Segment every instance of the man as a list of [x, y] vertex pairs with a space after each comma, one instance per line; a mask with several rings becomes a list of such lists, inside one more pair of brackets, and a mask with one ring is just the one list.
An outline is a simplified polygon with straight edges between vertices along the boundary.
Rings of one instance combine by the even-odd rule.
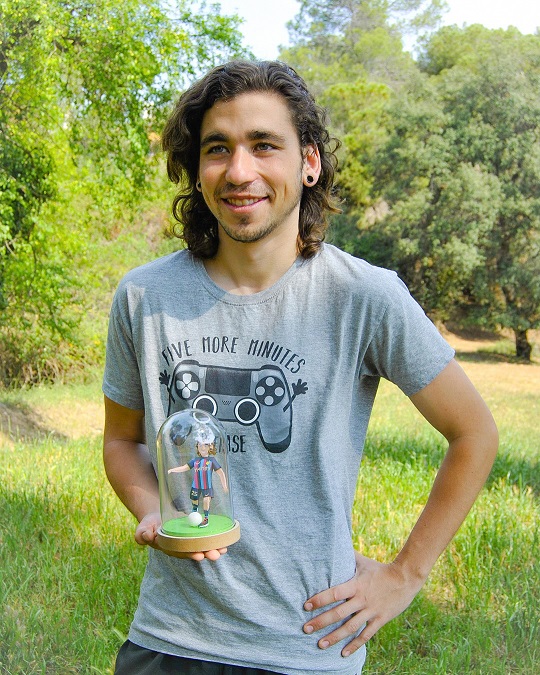
[[[151, 548], [136, 615], [117, 662], [117, 673], [211, 673], [360, 674], [365, 658], [365, 643], [387, 622], [408, 607], [466, 515], [488, 475], [496, 453], [498, 434], [489, 411], [453, 357], [453, 353], [394, 273], [373, 267], [322, 242], [332, 202], [334, 159], [322, 114], [298, 74], [282, 63], [231, 62], [212, 71], [182, 95], [162, 135], [170, 178], [181, 186], [173, 207], [188, 248], [129, 273], [119, 286], [112, 308], [104, 386], [106, 409], [104, 456], [107, 474], [118, 495], [137, 519], [136, 541]], [[353, 550], [351, 542], [351, 510], [367, 424], [380, 376], [398, 384], [426, 419], [448, 439], [449, 447], [424, 510], [401, 551], [392, 562], [371, 561]], [[205, 408], [224, 422], [229, 440], [229, 463], [236, 517], [241, 522], [242, 537], [225, 556], [225, 550], [194, 554], [191, 560], [175, 560], [156, 549], [155, 536], [160, 523], [155, 442], [157, 431], [167, 415], [186, 406]]]

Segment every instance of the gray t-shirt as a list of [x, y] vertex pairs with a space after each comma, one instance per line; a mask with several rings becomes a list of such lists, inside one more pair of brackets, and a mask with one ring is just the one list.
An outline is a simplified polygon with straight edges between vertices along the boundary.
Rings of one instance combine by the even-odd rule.
[[[136, 644], [165, 653], [298, 675], [328, 674], [359, 675], [365, 658], [365, 648], [345, 660], [339, 655], [344, 643], [322, 651], [316, 645], [322, 634], [305, 635], [301, 627], [311, 616], [302, 606], [311, 595], [352, 578], [356, 569], [351, 537], [351, 511], [368, 422], [380, 376], [393, 381], [409, 396], [426, 386], [450, 361], [454, 354], [394, 272], [376, 268], [327, 244], [311, 261], [298, 260], [275, 285], [259, 293], [242, 297], [225, 292], [210, 280], [202, 263], [183, 250], [129, 272], [120, 284], [112, 306], [103, 390], [108, 397], [126, 407], [145, 410], [147, 444], [156, 466], [156, 435], [165, 417], [193, 402], [182, 397], [183, 372], [207, 373], [209, 367], [220, 382], [217, 417], [222, 420], [228, 437], [228, 460], [235, 514], [241, 525], [241, 540], [216, 562], [178, 560], [151, 549], [137, 611], [128, 637]], [[251, 411], [225, 412], [223, 398], [235, 396], [246, 380], [265, 385], [257, 421], [250, 422]], [[206, 380], [201, 378], [197, 395], [205, 394]], [[245, 398], [257, 398], [250, 388]]]

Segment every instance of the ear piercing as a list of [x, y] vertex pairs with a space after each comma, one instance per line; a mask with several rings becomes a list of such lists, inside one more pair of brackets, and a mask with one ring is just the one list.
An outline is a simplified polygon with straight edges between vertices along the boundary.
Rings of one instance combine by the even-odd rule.
[[196, 189], [199, 191], [201, 191], [202, 185], [201, 187], [201, 182], [199, 181], [197, 181], [196, 185]]
[[311, 185], [314, 181], [314, 177], [311, 175], [307, 175], [306, 180], [307, 183]]

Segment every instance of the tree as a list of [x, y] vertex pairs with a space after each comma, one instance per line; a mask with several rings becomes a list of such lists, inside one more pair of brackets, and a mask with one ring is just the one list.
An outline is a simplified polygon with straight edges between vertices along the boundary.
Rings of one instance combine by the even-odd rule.
[[[0, 380], [15, 380], [31, 360], [42, 361], [32, 372], [46, 372], [43, 343], [53, 355], [58, 344], [73, 342], [77, 314], [71, 306], [80, 296], [77, 289], [82, 273], [75, 265], [87, 256], [88, 243], [103, 235], [109, 214], [128, 220], [153, 171], [151, 140], [159, 129], [171, 101], [191, 78], [227, 57], [245, 54], [240, 44], [237, 17], [220, 17], [218, 4], [195, 12], [192, 1], [130, 0], [0, 0], [0, 355], [3, 367]], [[40, 326], [34, 341], [23, 354], [16, 344], [27, 343], [26, 325]], [[64, 204], [63, 222], [48, 220], [59, 213], [54, 204]], [[67, 209], [78, 211], [76, 222]], [[40, 281], [29, 289], [29, 278]], [[67, 221], [75, 233], [64, 228]]]
[[393, 262], [427, 310], [447, 317], [458, 308], [485, 325], [506, 327], [514, 330], [517, 356], [529, 360], [532, 352], [527, 332], [540, 325], [540, 37], [522, 36], [515, 30], [492, 31], [476, 26], [469, 29], [443, 29], [428, 44], [421, 64], [427, 74], [398, 99], [390, 114], [393, 121], [388, 141], [378, 155], [374, 166], [378, 196], [390, 206], [390, 213], [377, 226]]
[[402, 38], [407, 32], [421, 33], [436, 26], [445, 7], [444, 0], [332, 0], [323, 2], [319, 0], [302, 0], [297, 16], [288, 24], [291, 46], [281, 54], [290, 64], [299, 68], [317, 96], [332, 84], [366, 81], [382, 83], [392, 87], [399, 85], [413, 66], [412, 57], [403, 50]]
[[360, 214], [370, 205], [373, 180], [370, 164], [386, 135], [386, 108], [395, 93], [416, 69], [412, 56], [403, 50], [402, 37], [407, 32], [431, 29], [436, 23], [444, 6], [444, 2], [421, 0], [405, 0], [394, 2], [378, 0], [333, 0], [326, 2], [315, 0], [303, 0], [297, 17], [289, 25], [292, 47], [281, 54], [282, 58], [299, 70], [320, 102], [328, 110], [332, 132], [342, 141], [338, 178], [344, 213], [334, 220], [329, 236], [333, 242], [352, 252], [357, 252], [359, 246], [357, 224]]
[[[531, 358], [527, 332], [539, 325], [538, 181], [538, 112], [540, 67], [539, 36], [522, 36], [517, 30], [491, 31], [477, 25], [464, 30], [453, 26], [430, 34], [445, 7], [443, 2], [368, 0], [304, 0], [290, 29], [293, 46], [282, 55], [307, 78], [321, 103], [329, 110], [332, 129], [343, 141], [338, 178], [344, 200], [343, 213], [335, 219], [329, 237], [348, 251], [398, 270], [426, 309], [444, 319], [458, 312], [485, 326], [511, 328], [515, 334], [517, 355]], [[403, 51], [401, 39], [406, 29], [418, 32], [423, 49], [417, 64]]]
[[447, 6], [445, 0], [301, 0], [299, 13], [289, 25], [292, 42], [298, 44], [312, 43], [323, 45], [334, 36], [339, 36], [351, 41], [363, 32], [368, 32], [380, 27], [384, 27], [400, 35], [406, 33], [421, 32], [438, 24]]

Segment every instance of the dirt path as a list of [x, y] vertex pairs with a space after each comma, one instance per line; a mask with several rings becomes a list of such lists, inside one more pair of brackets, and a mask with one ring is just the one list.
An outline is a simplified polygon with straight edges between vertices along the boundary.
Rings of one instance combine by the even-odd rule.
[[75, 402], [70, 400], [68, 404], [62, 403], [35, 405], [31, 407], [0, 402], [0, 447], [7, 446], [11, 447], [18, 441], [24, 442], [52, 437], [65, 440], [91, 436], [100, 436], [103, 431], [103, 406], [101, 400], [95, 401], [86, 400]]

